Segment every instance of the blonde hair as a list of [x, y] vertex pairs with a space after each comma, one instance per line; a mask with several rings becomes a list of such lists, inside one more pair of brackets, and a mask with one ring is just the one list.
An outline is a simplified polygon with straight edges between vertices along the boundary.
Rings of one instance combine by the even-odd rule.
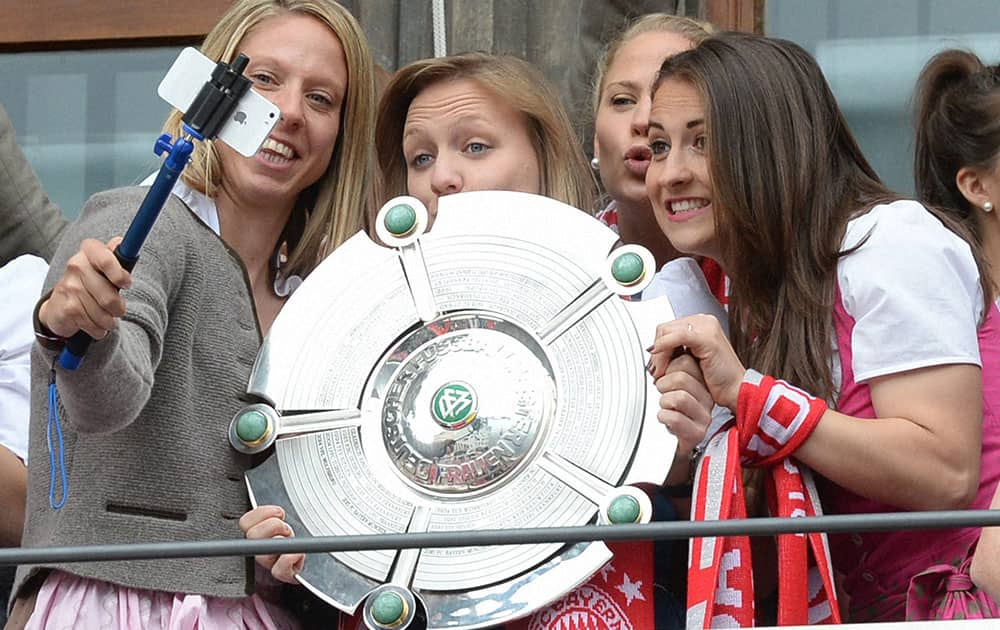
[[[374, 231], [375, 219], [384, 197], [385, 184], [381, 169], [376, 164], [373, 170], [371, 183], [368, 193], [369, 199], [364, 220], [364, 228], [367, 233], [374, 238]], [[394, 74], [380, 65], [374, 64], [374, 80], [376, 101], [380, 102]]]
[[411, 103], [418, 94], [431, 85], [459, 79], [470, 79], [479, 83], [510, 105], [525, 120], [541, 171], [541, 193], [578, 208], [590, 210], [594, 199], [594, 182], [569, 118], [557, 94], [538, 69], [527, 62], [512, 56], [481, 53], [464, 53], [445, 57], [416, 61], [399, 70], [390, 82], [380, 103], [376, 126], [376, 155], [384, 180], [384, 194], [386, 199], [406, 193], [407, 166], [402, 150], [402, 140], [406, 117]]
[[[371, 148], [374, 128], [374, 103], [373, 63], [366, 38], [354, 17], [345, 9], [331, 0], [237, 0], [204, 39], [201, 52], [213, 60], [231, 62], [244, 38], [268, 19], [292, 13], [310, 16], [326, 24], [339, 40], [343, 49], [348, 73], [347, 89], [342, 108], [339, 133], [328, 168], [316, 182], [300, 194], [293, 214], [283, 236], [289, 246], [288, 259], [282, 269], [284, 274], [305, 276], [329, 253], [363, 226], [372, 168]], [[218, 153], [210, 141], [197, 142], [191, 160], [182, 176], [186, 184], [212, 198], [224, 176]], [[182, 132], [182, 113], [175, 110], [168, 117], [163, 130], [176, 136]]]
[[693, 18], [665, 13], [652, 13], [643, 16], [627, 24], [604, 48], [598, 58], [592, 88], [591, 102], [592, 114], [596, 117], [601, 100], [605, 75], [623, 45], [635, 37], [649, 32], [662, 32], [673, 33], [684, 37], [695, 44], [705, 40], [717, 31], [716, 27], [709, 22]]

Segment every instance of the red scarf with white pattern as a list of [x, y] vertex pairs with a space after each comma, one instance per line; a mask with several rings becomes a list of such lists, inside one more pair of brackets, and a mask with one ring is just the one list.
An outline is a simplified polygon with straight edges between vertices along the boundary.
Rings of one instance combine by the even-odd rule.
[[[716, 520], [746, 517], [742, 476], [743, 465], [767, 468], [765, 489], [771, 514], [790, 519], [823, 514], [811, 472], [789, 456], [809, 435], [826, 409], [825, 403], [786, 383], [749, 370], [740, 391], [736, 424], [711, 438], [696, 471], [692, 520]], [[750, 627], [755, 623], [752, 561], [748, 536], [692, 538], [689, 553], [687, 628]], [[825, 533], [778, 535], [778, 625], [795, 625], [841, 623], [829, 550]]]

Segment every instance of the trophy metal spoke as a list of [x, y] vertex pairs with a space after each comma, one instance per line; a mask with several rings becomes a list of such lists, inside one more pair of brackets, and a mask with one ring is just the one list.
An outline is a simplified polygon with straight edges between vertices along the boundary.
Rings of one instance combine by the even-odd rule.
[[538, 466], [563, 483], [567, 486], [597, 505], [601, 502], [602, 498], [616, 487], [610, 484], [558, 454], [550, 451], [545, 451], [537, 461]]
[[[392, 570], [388, 583], [408, 588], [414, 576], [422, 549], [418, 548], [400, 550]], [[433, 510], [426, 506], [416, 506], [407, 529], [405, 533], [424, 533], [428, 531]]]
[[650, 253], [639, 245], [625, 245], [614, 250], [608, 257], [599, 278], [594, 280], [589, 286], [547, 322], [538, 329], [537, 333], [544, 345], [549, 346], [568, 330], [584, 318], [613, 295], [631, 296], [641, 292], [651, 281], [656, 268], [655, 261]]
[[540, 327], [536, 333], [544, 345], [549, 346], [570, 328], [579, 322], [609, 298], [613, 295], [602, 279], [596, 279], [588, 287], [544, 324]]
[[430, 279], [419, 240], [429, 225], [429, 214], [423, 203], [414, 197], [400, 196], [384, 205], [377, 215], [374, 227], [377, 235], [382, 242], [397, 249], [409, 289], [419, 318], [424, 322], [432, 321], [440, 315], [431, 286]]
[[440, 314], [437, 306], [419, 240], [399, 248], [400, 258], [409, 289], [419, 318], [424, 322], [429, 322], [438, 318]]
[[243, 408], [231, 421], [229, 431], [230, 442], [235, 449], [248, 454], [258, 453], [271, 447], [279, 436], [285, 436], [360, 427], [361, 423], [361, 412], [357, 409], [347, 409], [329, 410], [283, 415], [268, 404], [256, 403]]
[[357, 409], [340, 409], [282, 415], [276, 431], [277, 436], [310, 433], [314, 432], [358, 427], [361, 423], [361, 412]]
[[652, 512], [651, 501], [642, 490], [629, 486], [617, 487], [607, 483], [565, 458], [548, 450], [539, 459], [538, 466], [598, 506], [598, 522], [604, 524], [624, 524], [649, 522]]
[[[414, 619], [416, 608], [416, 598], [410, 588], [422, 549], [417, 548], [398, 550], [390, 575], [384, 584], [372, 590], [362, 611], [362, 616], [366, 627], [375, 630], [405, 630]], [[432, 510], [426, 506], [416, 506], [407, 528], [406, 533], [422, 533], [428, 531]]]

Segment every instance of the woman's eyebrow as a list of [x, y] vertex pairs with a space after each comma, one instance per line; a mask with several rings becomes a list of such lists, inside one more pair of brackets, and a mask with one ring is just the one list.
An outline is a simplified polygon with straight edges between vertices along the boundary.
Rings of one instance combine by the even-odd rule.
[[[686, 129], [691, 129], [700, 126], [704, 124], [704, 118], [700, 118], [688, 122], [686, 125]], [[648, 127], [657, 129], [661, 131], [665, 131], [664, 130], [663, 124], [653, 119], [648, 120]]]
[[637, 82], [629, 80], [622, 80], [609, 83], [605, 86], [605, 93], [613, 87], [620, 87], [631, 90], [639, 90], [639, 85]]

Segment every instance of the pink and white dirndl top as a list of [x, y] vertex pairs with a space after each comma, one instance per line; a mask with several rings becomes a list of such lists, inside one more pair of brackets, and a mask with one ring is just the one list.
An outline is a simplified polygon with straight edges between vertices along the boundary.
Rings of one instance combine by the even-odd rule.
[[[1000, 311], [994, 303], [984, 317], [984, 299], [975, 262], [967, 244], [947, 229], [919, 203], [912, 201], [899, 201], [878, 206], [848, 223], [842, 249], [863, 245], [839, 262], [834, 324], [836, 337], [834, 347], [835, 409], [854, 417], [875, 418], [868, 382], [876, 377], [932, 366], [952, 364], [981, 365], [983, 378], [983, 426], [980, 485], [972, 508], [988, 508], [1000, 477]], [[958, 528], [946, 530], [904, 531], [830, 535], [831, 554], [849, 601], [848, 619], [854, 622], [1000, 616], [996, 603], [975, 588], [968, 576], [968, 565], [980, 528]], [[901, 511], [894, 507], [868, 500], [824, 480], [820, 488], [826, 514]]]

